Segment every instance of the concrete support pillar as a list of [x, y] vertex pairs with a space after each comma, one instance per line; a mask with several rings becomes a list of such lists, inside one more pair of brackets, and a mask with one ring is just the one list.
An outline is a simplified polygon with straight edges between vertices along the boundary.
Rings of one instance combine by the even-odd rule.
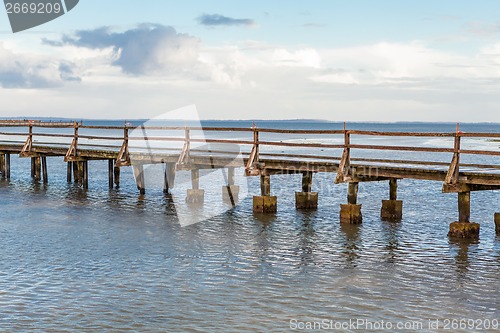
[[47, 157], [45, 156], [41, 156], [42, 170], [43, 177], [43, 181], [44, 183], [48, 183], [48, 176], [47, 161]]
[[348, 184], [348, 204], [341, 204], [340, 215], [340, 222], [343, 223], [354, 224], [358, 224], [362, 223], [362, 216], [361, 209], [362, 205], [357, 203], [357, 197], [359, 184], [356, 182], [352, 182]]
[[318, 205], [318, 192], [311, 192], [312, 188], [312, 176], [313, 176], [312, 172], [304, 172], [302, 175], [302, 192], [295, 192], [296, 205], [296, 209], [316, 209]]
[[495, 225], [496, 229], [496, 234], [499, 235], [500, 235], [500, 213], [495, 213], [494, 216]]
[[199, 169], [194, 169], [192, 170], [191, 171], [191, 175], [192, 189], [188, 189], [187, 192], [186, 202], [188, 203], [195, 204], [200, 204], [204, 203], [204, 190], [199, 188], [199, 180], [200, 176], [199, 173]]
[[276, 213], [277, 209], [277, 196], [271, 196], [271, 190], [270, 175], [261, 175], [261, 196], [253, 196], [253, 211], [256, 213]]
[[390, 187], [389, 200], [382, 200], [381, 217], [382, 220], [395, 221], [400, 221], [402, 218], [402, 209], [403, 203], [401, 200], [397, 200], [397, 179], [391, 179], [389, 183]]
[[470, 192], [458, 192], [458, 206], [459, 218], [458, 222], [454, 222], [450, 224], [450, 230], [448, 236], [452, 237], [463, 238], [478, 238], [480, 230], [480, 225], [477, 223], [470, 222]]
[[143, 165], [134, 165], [133, 168], [135, 178], [137, 186], [138, 189], [141, 195], [144, 195], [145, 193], [145, 186], [144, 169]]

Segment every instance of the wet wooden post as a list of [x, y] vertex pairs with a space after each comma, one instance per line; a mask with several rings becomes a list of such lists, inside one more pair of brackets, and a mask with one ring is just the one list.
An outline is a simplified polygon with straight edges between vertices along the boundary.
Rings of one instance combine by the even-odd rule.
[[389, 184], [389, 200], [382, 200], [381, 217], [382, 220], [393, 221], [400, 221], [402, 218], [402, 208], [403, 204], [402, 200], [397, 200], [397, 187], [398, 189], [397, 179], [390, 179]]
[[191, 175], [192, 189], [197, 190], [199, 189], [199, 171], [198, 169], [195, 169], [191, 170]]
[[462, 238], [478, 238], [480, 231], [480, 225], [477, 223], [470, 222], [470, 191], [463, 189], [459, 181], [460, 158], [461, 146], [461, 133], [459, 130], [459, 125], [457, 122], [454, 145], [454, 156], [448, 173], [445, 180], [445, 184], [450, 184], [458, 190], [458, 221], [450, 224], [448, 236]]
[[134, 174], [136, 181], [137, 187], [141, 195], [144, 195], [146, 191], [145, 188], [144, 168], [142, 164], [138, 164], [140, 165], [135, 165], [133, 166]]
[[114, 182], [116, 187], [119, 188], [120, 184], [120, 167], [115, 164], [114, 171]]
[[33, 157], [31, 159], [31, 177], [34, 178], [35, 178], [36, 171], [35, 170], [36, 168], [35, 163], [36, 165], [35, 159], [37, 158]]
[[192, 189], [188, 189], [187, 192], [186, 202], [189, 203], [195, 204], [200, 204], [204, 202], [204, 190], [199, 188], [199, 183], [200, 173], [199, 169], [192, 169], [191, 171], [191, 175]]
[[71, 183], [72, 179], [72, 163], [74, 162], [67, 162], [67, 182], [70, 183]]
[[461, 192], [459, 193], [458, 194], [458, 204], [459, 218], [458, 222], [466, 222], [466, 223], [470, 222], [470, 192]]
[[260, 175], [261, 196], [253, 196], [253, 211], [257, 213], [275, 213], [277, 210], [277, 196], [271, 196], [271, 182], [270, 175], [264, 173]]
[[11, 174], [10, 173], [11, 168], [10, 165], [10, 161], [11, 157], [9, 153], [5, 154], [5, 177], [6, 179], [10, 179]]
[[114, 184], [114, 161], [113, 159], [109, 159], [108, 162], [108, 184], [110, 189], [112, 189]]
[[[237, 201], [239, 200], [239, 195], [240, 187], [237, 185], [235, 185], [235, 168], [233, 167], [228, 167], [227, 174], [227, 184], [226, 186], [222, 186], [222, 197], [224, 202], [229, 203], [234, 206]], [[224, 172], [224, 170], [221, 171]]]
[[72, 164], [73, 170], [74, 182], [79, 184], [80, 182], [80, 162], [74, 161]]
[[82, 164], [82, 169], [83, 187], [84, 189], [88, 189], [89, 187], [88, 170], [88, 161], [83, 161]]
[[175, 167], [175, 163], [167, 163], [163, 166], [165, 166], [164, 175], [164, 188], [163, 190], [164, 194], [169, 194], [169, 189], [170, 189], [174, 188], [175, 176], [175, 171], [176, 173]]
[[42, 157], [39, 156], [35, 157], [35, 175], [34, 179], [38, 181], [41, 180], [42, 176], [41, 173], [41, 158]]
[[295, 192], [296, 206], [297, 209], [316, 209], [318, 205], [318, 192], [312, 192], [312, 187], [313, 173], [309, 171], [302, 173], [302, 192]]
[[1, 173], [3, 178], [5, 178], [5, 154], [0, 154], [0, 173]]
[[48, 178], [47, 161], [47, 157], [45, 156], [41, 156], [42, 169], [43, 177], [43, 181], [44, 183], [48, 183]]
[[260, 177], [261, 191], [261, 195], [264, 196], [270, 196], [271, 192], [271, 180], [269, 175], [261, 175]]
[[6, 154], [2, 154], [4, 153], [0, 154], [0, 173], [2, 174], [2, 178], [7, 178], [6, 175]]
[[458, 222], [454, 222], [450, 224], [450, 230], [448, 236], [452, 237], [465, 238], [478, 238], [480, 231], [480, 225], [476, 223], [470, 221], [470, 194], [469, 190], [464, 192], [458, 192]]
[[361, 211], [362, 205], [357, 203], [357, 198], [359, 186], [359, 182], [349, 182], [348, 185], [347, 204], [341, 204], [340, 217], [340, 222], [343, 223], [354, 224], [358, 224], [362, 223], [362, 215]]
[[497, 236], [498, 235], [500, 235], [500, 211], [499, 213], [495, 213], [494, 216], [495, 226]]
[[356, 205], [357, 203], [357, 198], [359, 186], [359, 183], [355, 182], [350, 182], [348, 185], [348, 204]]

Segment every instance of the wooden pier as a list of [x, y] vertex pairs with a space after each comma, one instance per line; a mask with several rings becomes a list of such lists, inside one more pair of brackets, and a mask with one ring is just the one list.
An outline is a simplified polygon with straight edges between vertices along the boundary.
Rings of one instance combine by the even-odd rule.
[[[141, 194], [145, 194], [144, 166], [150, 164], [165, 164], [164, 193], [174, 187], [176, 170], [191, 170], [192, 189], [187, 192], [186, 203], [203, 203], [205, 191], [201, 188], [199, 171], [205, 169], [224, 168], [228, 170], [227, 184], [222, 188], [223, 196], [233, 204], [237, 201], [239, 189], [234, 180], [235, 169], [243, 165], [246, 176], [260, 177], [261, 195], [253, 197], [253, 209], [255, 213], [275, 213], [277, 209], [277, 199], [271, 192], [271, 176], [278, 174], [302, 174], [302, 189], [295, 193], [296, 209], [317, 209], [319, 193], [312, 190], [313, 175], [319, 172], [334, 173], [333, 183], [347, 183], [348, 191], [346, 203], [340, 206], [340, 222], [345, 223], [362, 223], [362, 206], [357, 197], [359, 182], [388, 181], [388, 195], [381, 205], [381, 219], [398, 221], [403, 217], [403, 202], [397, 198], [398, 180], [409, 178], [442, 182], [443, 193], [458, 193], [458, 221], [451, 223], [449, 237], [479, 237], [479, 224], [470, 221], [470, 192], [500, 189], [500, 149], [486, 150], [463, 149], [463, 140], [472, 139], [499, 141], [500, 133], [463, 133], [458, 128], [452, 133], [404, 132], [386, 132], [351, 130], [344, 125], [344, 130], [291, 130], [258, 128], [180, 127], [141, 127], [142, 131], [166, 131], [183, 133], [183, 136], [130, 136], [131, 126], [88, 126], [80, 123], [3, 120], [0, 124], [0, 172], [3, 178], [11, 179], [11, 155], [17, 155], [21, 158], [31, 158], [31, 175], [35, 181], [48, 182], [47, 157], [61, 157], [67, 164], [67, 180], [88, 189], [88, 160], [108, 160], [109, 188], [120, 185], [120, 167], [133, 167], [138, 190]], [[448, 138], [453, 144], [448, 147], [361, 144], [353, 142], [353, 138], [393, 138], [396, 142], [405, 138], [425, 137], [430, 138]], [[438, 161], [379, 158], [352, 158], [353, 151], [370, 151], [424, 153], [431, 155], [449, 154], [449, 162]], [[238, 145], [242, 159], [239, 164], [235, 159], [235, 152], [207, 148], [193, 147], [194, 143], [204, 143], [208, 145]], [[494, 162], [483, 164], [461, 163], [461, 157], [466, 156], [487, 156]], [[265, 136], [299, 135], [304, 139], [299, 142], [291, 142], [280, 140], [260, 139]], [[191, 134], [195, 131], [218, 135], [213, 138], [198, 138]], [[317, 138], [327, 139], [339, 138], [337, 145], [315, 142]], [[497, 233], [500, 233], [500, 213], [494, 216]], [[282, 147], [280, 152], [264, 152], [268, 147]], [[182, 148], [172, 149], [167, 143], [178, 143]], [[297, 149], [308, 149], [306, 154], [296, 154]], [[249, 137], [244, 140], [233, 138], [238, 135]], [[92, 130], [92, 135], [81, 133]], [[319, 151], [332, 153], [318, 155]], [[108, 133], [121, 133], [112, 137]], [[143, 150], [145, 142], [149, 149]]]

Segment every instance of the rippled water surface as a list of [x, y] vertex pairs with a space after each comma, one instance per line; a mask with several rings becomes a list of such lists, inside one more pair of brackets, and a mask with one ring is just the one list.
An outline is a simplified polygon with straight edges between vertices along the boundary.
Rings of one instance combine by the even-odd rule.
[[[235, 208], [204, 222], [185, 227], [179, 225], [173, 203], [158, 190], [151, 190], [143, 197], [137, 193], [130, 170], [123, 169], [121, 189], [107, 189], [107, 162], [90, 162], [90, 189], [86, 192], [65, 180], [65, 166], [61, 158], [49, 158], [49, 185], [32, 182], [29, 173], [29, 159], [12, 158], [12, 181], [0, 181], [0, 331], [5, 332], [39, 331], [50, 332], [290, 332], [290, 320], [307, 321], [363, 319], [375, 321], [422, 321], [426, 331], [428, 319], [500, 319], [500, 239], [495, 236], [493, 213], [500, 211], [500, 195], [499, 191], [472, 193], [472, 220], [481, 223], [480, 242], [451, 242], [447, 236], [449, 223], [457, 219], [456, 194], [442, 194], [440, 182], [404, 180], [399, 183], [399, 198], [404, 200], [404, 219], [398, 223], [380, 221], [380, 201], [388, 195], [388, 183], [360, 183], [359, 201], [363, 204], [363, 224], [358, 226], [339, 224], [339, 204], [346, 201], [346, 185], [333, 185], [334, 174], [315, 175], [313, 188], [321, 188], [318, 211], [296, 212], [294, 205], [294, 192], [300, 189], [300, 176], [272, 176], [272, 192], [278, 192], [278, 214], [270, 216], [253, 215], [251, 197], [246, 198]], [[259, 186], [257, 178], [249, 178], [250, 194], [257, 194]]]

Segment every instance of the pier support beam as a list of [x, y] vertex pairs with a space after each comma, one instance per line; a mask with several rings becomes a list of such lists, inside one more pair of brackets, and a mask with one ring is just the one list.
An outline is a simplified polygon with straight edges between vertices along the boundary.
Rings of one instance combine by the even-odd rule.
[[234, 167], [230, 167], [228, 168], [227, 179], [227, 184], [226, 186], [222, 186], [222, 196], [223, 202], [232, 204], [233, 206], [237, 203], [239, 199], [239, 195], [240, 187], [236, 185], [235, 184], [235, 169]]
[[312, 188], [312, 184], [313, 172], [304, 172], [302, 175], [302, 192], [295, 192], [296, 205], [296, 209], [317, 209], [318, 203], [318, 192], [311, 192]]
[[195, 169], [191, 170], [191, 175], [192, 189], [188, 189], [187, 192], [186, 202], [189, 203], [196, 204], [200, 204], [204, 203], [204, 190], [199, 188], [199, 169]]
[[253, 211], [257, 213], [276, 213], [277, 209], [277, 196], [270, 196], [271, 192], [270, 175], [261, 175], [260, 179], [261, 183], [261, 196], [253, 196]]
[[496, 230], [496, 234], [499, 235], [500, 235], [500, 213], [495, 213], [494, 216], [495, 226]]
[[143, 165], [134, 165], [133, 168], [133, 170], [137, 186], [138, 189], [141, 195], [144, 195], [146, 190], [145, 191], [145, 186], [144, 169]]
[[348, 185], [348, 204], [341, 204], [340, 215], [340, 222], [343, 223], [354, 224], [358, 224], [362, 223], [362, 215], [361, 211], [362, 205], [357, 203], [357, 197], [359, 184], [356, 182], [350, 182]]
[[402, 200], [397, 200], [397, 179], [391, 179], [389, 183], [390, 187], [390, 196], [389, 200], [382, 200], [381, 217], [382, 220], [393, 221], [401, 221], [402, 217], [402, 212], [403, 204]]
[[450, 230], [448, 236], [452, 237], [463, 238], [479, 238], [480, 226], [478, 223], [470, 222], [470, 192], [458, 192], [458, 204], [459, 218], [458, 222], [454, 222], [450, 224]]

